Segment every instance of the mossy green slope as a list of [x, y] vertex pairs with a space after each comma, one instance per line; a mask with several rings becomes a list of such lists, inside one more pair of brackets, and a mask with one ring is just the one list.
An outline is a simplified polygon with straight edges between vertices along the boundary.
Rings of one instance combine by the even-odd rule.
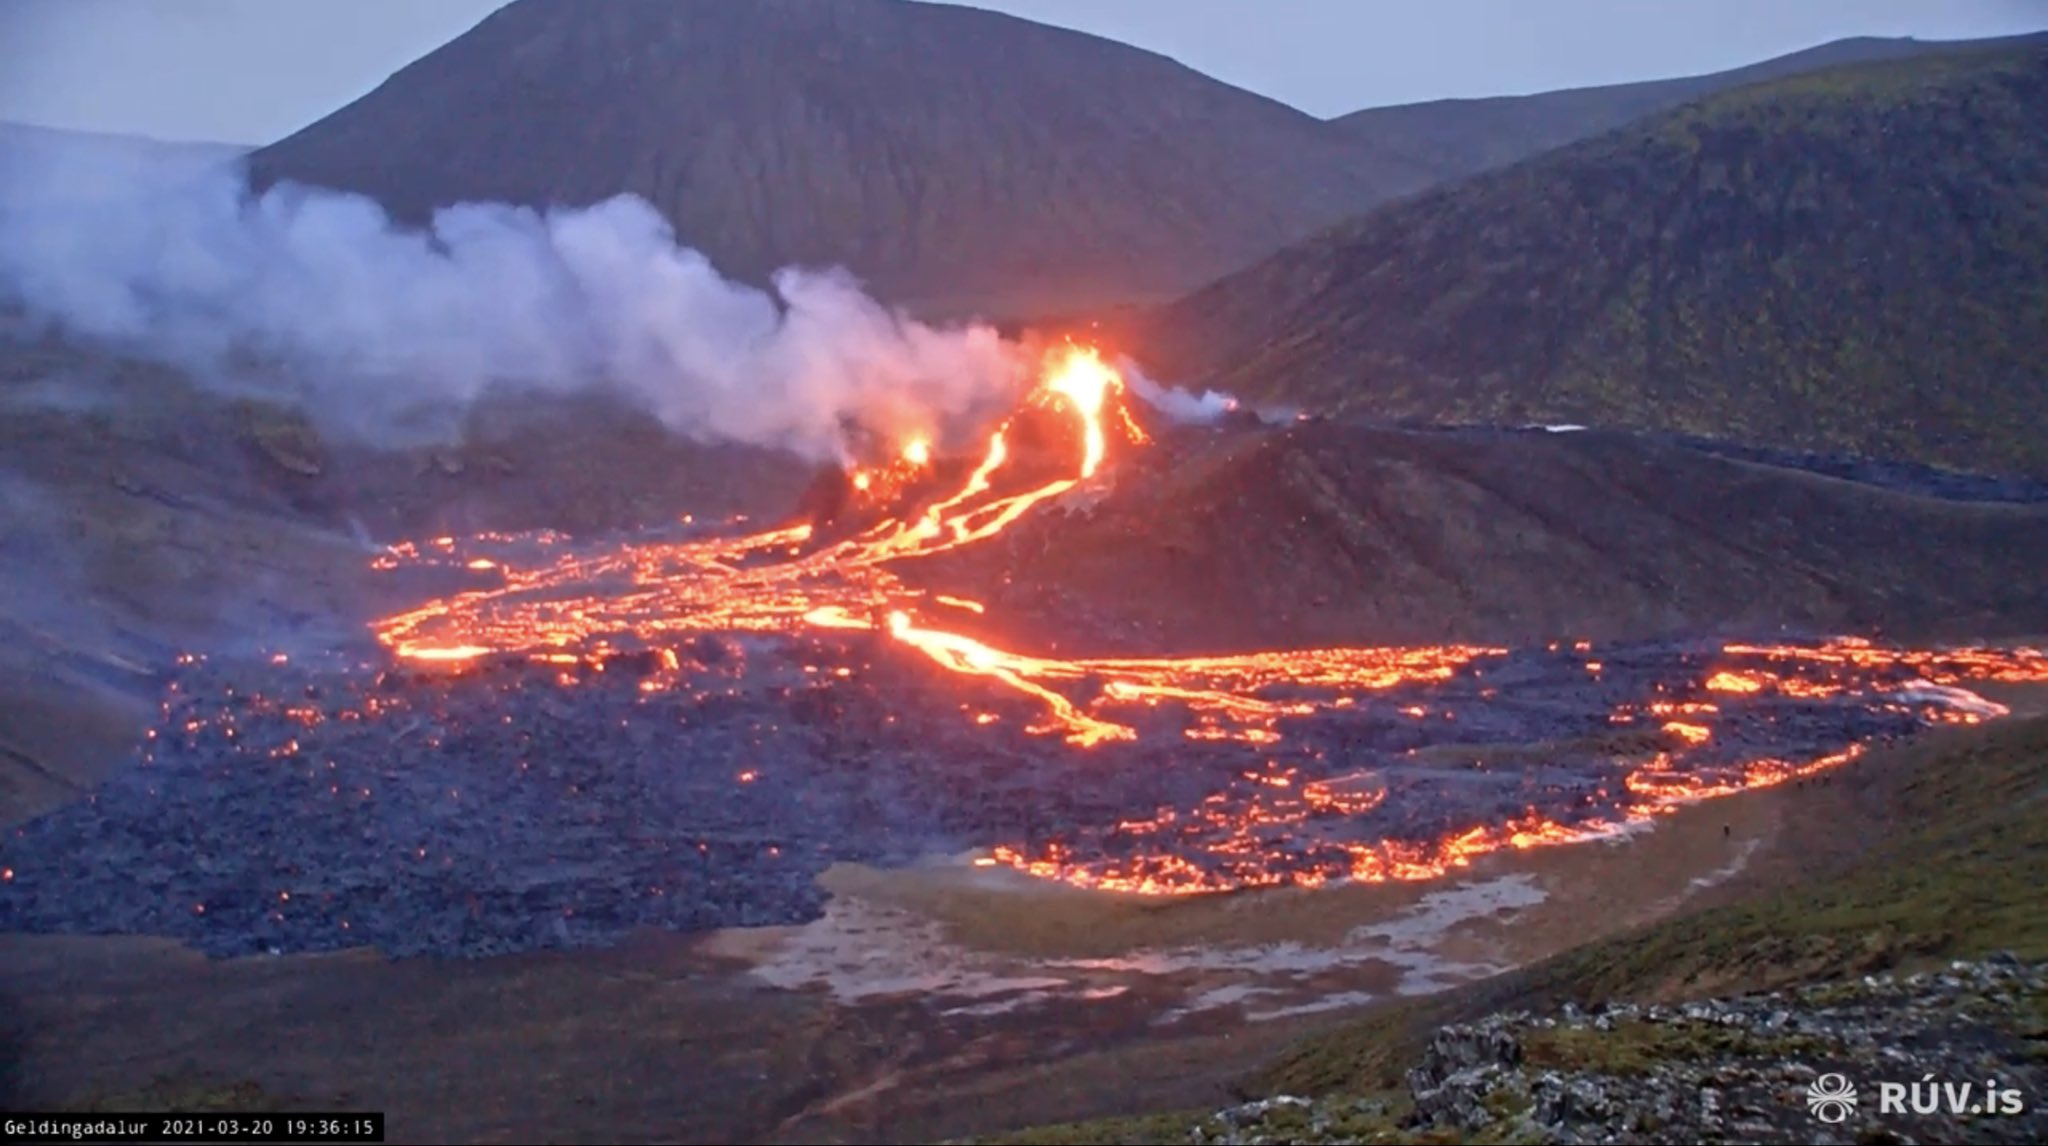
[[1136, 321], [1132, 339], [1145, 365], [1176, 382], [1213, 385], [1245, 396], [1392, 417], [1521, 422], [1559, 421], [1704, 433], [1770, 444], [1912, 458], [1964, 468], [2048, 474], [2048, 239], [2048, 49], [2028, 46], [1835, 69], [1725, 92], [1631, 127], [1373, 211]]

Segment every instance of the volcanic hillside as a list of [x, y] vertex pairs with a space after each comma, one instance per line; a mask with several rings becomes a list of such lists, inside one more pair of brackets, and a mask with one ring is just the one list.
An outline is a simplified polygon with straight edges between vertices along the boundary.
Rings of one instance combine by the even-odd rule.
[[1422, 163], [1441, 179], [1453, 179], [1504, 165], [1611, 130], [1725, 90], [1837, 66], [1901, 59], [1934, 53], [2048, 43], [2048, 37], [2034, 36], [1962, 42], [1932, 42], [1903, 38], [1861, 37], [1841, 40], [1734, 69], [1693, 76], [1545, 92], [1524, 96], [1458, 99], [1364, 109], [1335, 119], [1333, 124], [1374, 145]]
[[984, 546], [932, 559], [934, 583], [989, 582], [989, 616], [1005, 618], [1004, 640], [1029, 633], [1091, 631], [1119, 652], [1259, 647], [1634, 638], [1702, 632], [1877, 632], [1918, 639], [2040, 632], [2048, 623], [2038, 573], [2048, 562], [2048, 486], [2018, 492], [2027, 502], [1925, 497], [1926, 476], [1901, 473], [1884, 485], [1734, 458], [1641, 434], [1486, 431], [1393, 431], [1314, 421], [1287, 429], [1200, 432], [1129, 455], [1118, 470]]
[[2048, 474], [2048, 441], [2036, 432], [2048, 387], [2048, 150], [2036, 121], [2048, 97], [2048, 49], [1963, 53], [1834, 70], [1725, 93], [1646, 123], [1378, 210], [1282, 252], [1143, 320], [1141, 359], [1156, 373], [1261, 399], [1282, 399], [1379, 416], [1683, 429], [1763, 444], [1836, 449], [1989, 470]]
[[561, 0], [519, 0], [396, 75], [363, 98], [253, 157], [259, 185], [287, 179], [368, 193], [410, 222], [445, 204], [482, 199], [528, 205], [585, 204], [628, 191], [648, 199], [727, 274], [758, 280], [787, 263], [846, 264], [889, 300], [947, 310], [1051, 309], [1183, 291], [1365, 206], [1428, 182], [1421, 170], [1381, 155], [1304, 114], [1127, 45], [981, 10], [889, 0], [620, 0], [598, 6]]

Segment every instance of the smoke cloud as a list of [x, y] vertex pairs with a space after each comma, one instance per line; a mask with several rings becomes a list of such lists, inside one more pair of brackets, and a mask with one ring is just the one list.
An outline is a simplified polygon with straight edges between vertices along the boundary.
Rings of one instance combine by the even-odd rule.
[[584, 208], [538, 211], [499, 204], [466, 204], [438, 211], [426, 232], [400, 229], [367, 197], [285, 185], [254, 196], [238, 163], [124, 197], [0, 207], [0, 299], [65, 333], [188, 370], [204, 384], [293, 400], [332, 429], [385, 442], [430, 439], [451, 434], [465, 405], [496, 385], [559, 393], [605, 386], [630, 392], [679, 433], [794, 449], [819, 459], [839, 453], [847, 420], [890, 432], [944, 432], [948, 422], [1014, 396], [1026, 368], [1018, 349], [985, 325], [940, 329], [907, 319], [869, 298], [845, 271], [786, 269], [774, 275], [772, 292], [727, 280], [646, 202], [627, 195]]
[[1147, 377], [1133, 360], [1122, 358], [1117, 365], [1127, 384], [1139, 397], [1174, 421], [1191, 424], [1209, 424], [1240, 407], [1236, 398], [1220, 392], [1207, 391], [1197, 395], [1185, 390], [1165, 386]]
[[1118, 367], [1132, 391], [1142, 399], [1168, 417], [1183, 424], [1210, 425], [1232, 413], [1247, 412], [1265, 424], [1274, 425], [1294, 420], [1299, 414], [1294, 408], [1250, 408], [1234, 396], [1218, 391], [1205, 391], [1199, 394], [1159, 383], [1145, 375], [1135, 362], [1125, 357], [1119, 361]]

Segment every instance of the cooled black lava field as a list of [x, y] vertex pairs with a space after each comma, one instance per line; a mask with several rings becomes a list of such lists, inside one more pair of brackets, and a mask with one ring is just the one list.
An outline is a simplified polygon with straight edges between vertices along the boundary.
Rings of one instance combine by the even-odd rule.
[[978, 849], [1050, 878], [1153, 891], [1188, 891], [1282, 882], [1425, 877], [1482, 850], [1553, 842], [1648, 822], [1671, 802], [1826, 768], [1856, 746], [1989, 710], [1963, 692], [1924, 683], [2040, 669], [2004, 656], [1898, 657], [1860, 646], [1808, 645], [1732, 653], [1717, 642], [1430, 652], [1444, 670], [1368, 689], [1273, 683], [1248, 694], [1286, 709], [1265, 728], [1214, 723], [1196, 703], [1120, 703], [1100, 678], [1088, 710], [1126, 720], [1136, 736], [1079, 747], [1040, 727], [1046, 703], [995, 680], [948, 673], [879, 632], [808, 636], [697, 636], [674, 650], [547, 661], [505, 654], [451, 668], [390, 663], [188, 660], [171, 680], [159, 722], [129, 764], [88, 797], [13, 831], [0, 847], [0, 930], [167, 934], [219, 956], [371, 945], [391, 954], [473, 955], [605, 944], [643, 925], [681, 931], [803, 921], [822, 909], [813, 875], [837, 860], [896, 865]]
[[1057, 638], [1097, 638], [1083, 619], [1011, 633], [981, 600], [906, 582], [899, 569], [988, 541], [1022, 519], [1098, 502], [1112, 451], [1168, 450], [1129, 411], [1121, 378], [1090, 348], [1051, 350], [1043, 379], [974, 454], [939, 458], [930, 439], [909, 437], [835, 475], [807, 521], [758, 530], [681, 521], [615, 537], [488, 533], [394, 545], [371, 563], [409, 607], [373, 622], [364, 648], [309, 657], [183, 658], [135, 758], [88, 797], [18, 828], [0, 844], [0, 930], [167, 934], [219, 955], [373, 946], [394, 955], [462, 955], [606, 944], [641, 926], [683, 931], [804, 921], [822, 910], [814, 875], [833, 863], [971, 862], [1108, 893], [1162, 895], [1434, 877], [1498, 849], [1563, 845], [1648, 827], [1674, 806], [1762, 785], [1801, 781], [1930, 722], [1985, 719], [2003, 711], [1967, 689], [1976, 680], [2048, 680], [2048, 656], [2030, 649], [1890, 649], [1852, 638], [1791, 644], [1561, 642], [1525, 647], [1291, 648], [1213, 656], [1060, 658]]

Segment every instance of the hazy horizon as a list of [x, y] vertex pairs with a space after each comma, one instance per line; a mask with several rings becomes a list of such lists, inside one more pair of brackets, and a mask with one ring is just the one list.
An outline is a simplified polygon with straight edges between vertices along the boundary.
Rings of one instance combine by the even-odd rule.
[[[1819, 0], [1790, 6], [1771, 0], [1728, 0], [1720, 4], [1646, 5], [1624, 0], [1563, 0], [1534, 11], [1498, 0], [1447, 0], [1427, 7], [1355, 5], [1347, 0], [1122, 0], [979, 0], [968, 5], [1095, 34], [1173, 57], [1198, 71], [1325, 118], [1365, 108], [1452, 98], [1481, 98], [1720, 71], [1855, 35], [1965, 40], [2048, 29], [2048, 0]], [[505, 0], [202, 0], [0, 0], [0, 120], [54, 128], [141, 135], [167, 140], [260, 145], [283, 137], [369, 92], [392, 73], [473, 27]]]

